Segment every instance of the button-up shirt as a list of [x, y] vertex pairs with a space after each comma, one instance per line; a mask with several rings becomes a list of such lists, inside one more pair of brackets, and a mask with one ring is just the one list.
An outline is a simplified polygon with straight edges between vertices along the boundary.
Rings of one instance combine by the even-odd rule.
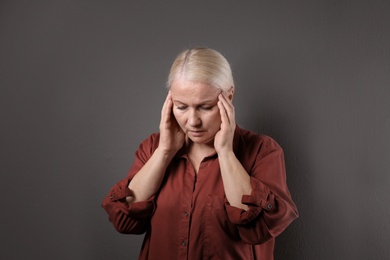
[[167, 167], [163, 181], [158, 192], [147, 201], [136, 202], [128, 205], [123, 198], [131, 196], [132, 192], [128, 188], [128, 184], [153, 154], [159, 144], [159, 133], [153, 134], [140, 145], [136, 153], [135, 160], [126, 178], [116, 184], [109, 192], [102, 205], [107, 212], [112, 223], [119, 232], [129, 234], [141, 234], [146, 232], [139, 259], [259, 259], [272, 260], [273, 256], [275, 237], [281, 233], [294, 219], [298, 217], [298, 213], [287, 186], [283, 150], [272, 138], [242, 129], [237, 126], [235, 132], [233, 145], [235, 154], [251, 178], [252, 194], [242, 195], [242, 203], [248, 205], [249, 209], [245, 210], [231, 206], [226, 198], [217, 153], [203, 159], [197, 174], [184, 149], [179, 151]]

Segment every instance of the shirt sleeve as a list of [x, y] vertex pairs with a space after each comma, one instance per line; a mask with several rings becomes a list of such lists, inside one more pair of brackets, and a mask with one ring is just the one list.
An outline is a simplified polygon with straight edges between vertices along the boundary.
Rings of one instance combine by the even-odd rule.
[[256, 156], [255, 162], [248, 172], [251, 176], [252, 194], [242, 196], [242, 203], [250, 207], [247, 211], [231, 206], [226, 200], [225, 205], [228, 216], [231, 222], [236, 225], [240, 235], [243, 241], [250, 244], [261, 244], [275, 237], [284, 231], [287, 226], [298, 216], [298, 211], [292, 199], [286, 183], [286, 176], [283, 150], [272, 140], [271, 145], [264, 145]]
[[145, 232], [149, 225], [151, 216], [153, 215], [155, 208], [154, 196], [147, 201], [143, 201], [127, 204], [125, 198], [132, 195], [132, 191], [127, 187], [133, 177], [143, 166], [151, 156], [154, 150], [153, 148], [154, 140], [153, 136], [152, 136], [143, 142], [139, 147], [135, 155], [135, 160], [129, 171], [127, 177], [114, 185], [104, 199], [102, 203], [102, 206], [108, 214], [110, 221], [118, 232], [128, 234], [141, 234]]

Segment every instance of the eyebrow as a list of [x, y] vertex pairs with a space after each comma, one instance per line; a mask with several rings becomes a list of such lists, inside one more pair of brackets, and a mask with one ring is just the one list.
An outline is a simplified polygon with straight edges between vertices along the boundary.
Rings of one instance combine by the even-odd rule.
[[[216, 102], [215, 101], [215, 100], [208, 100], [204, 101], [198, 104], [196, 104], [197, 106], [202, 105], [206, 105], [204, 104], [210, 105], [208, 104], [218, 103]], [[187, 104], [181, 101], [177, 100], [173, 100], [174, 103], [179, 103], [183, 105], [187, 105]], [[216, 100], [217, 102], [218, 100], [218, 99]]]

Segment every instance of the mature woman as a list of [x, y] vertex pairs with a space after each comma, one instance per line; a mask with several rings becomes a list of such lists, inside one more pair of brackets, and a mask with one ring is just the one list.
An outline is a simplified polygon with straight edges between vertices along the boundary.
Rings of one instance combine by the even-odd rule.
[[231, 70], [228, 62], [221, 54], [214, 50], [206, 48], [196, 48], [182, 52], [173, 63], [168, 80], [168, 93], [161, 111], [160, 132], [153, 134], [141, 143], [135, 155], [135, 160], [126, 178], [116, 184], [104, 200], [102, 205], [107, 212], [110, 220], [119, 232], [129, 234], [140, 234], [146, 232], [139, 259], [273, 259], [274, 239], [299, 215], [287, 187], [283, 152], [281, 148], [272, 138], [245, 130], [236, 125], [234, 107], [232, 102], [235, 89]]

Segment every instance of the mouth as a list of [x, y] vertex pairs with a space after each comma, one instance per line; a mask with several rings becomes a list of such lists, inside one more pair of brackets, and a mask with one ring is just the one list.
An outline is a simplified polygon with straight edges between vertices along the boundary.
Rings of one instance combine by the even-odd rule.
[[206, 131], [202, 130], [188, 130], [188, 134], [189, 133], [193, 136], [199, 136], [204, 135], [202, 134]]

